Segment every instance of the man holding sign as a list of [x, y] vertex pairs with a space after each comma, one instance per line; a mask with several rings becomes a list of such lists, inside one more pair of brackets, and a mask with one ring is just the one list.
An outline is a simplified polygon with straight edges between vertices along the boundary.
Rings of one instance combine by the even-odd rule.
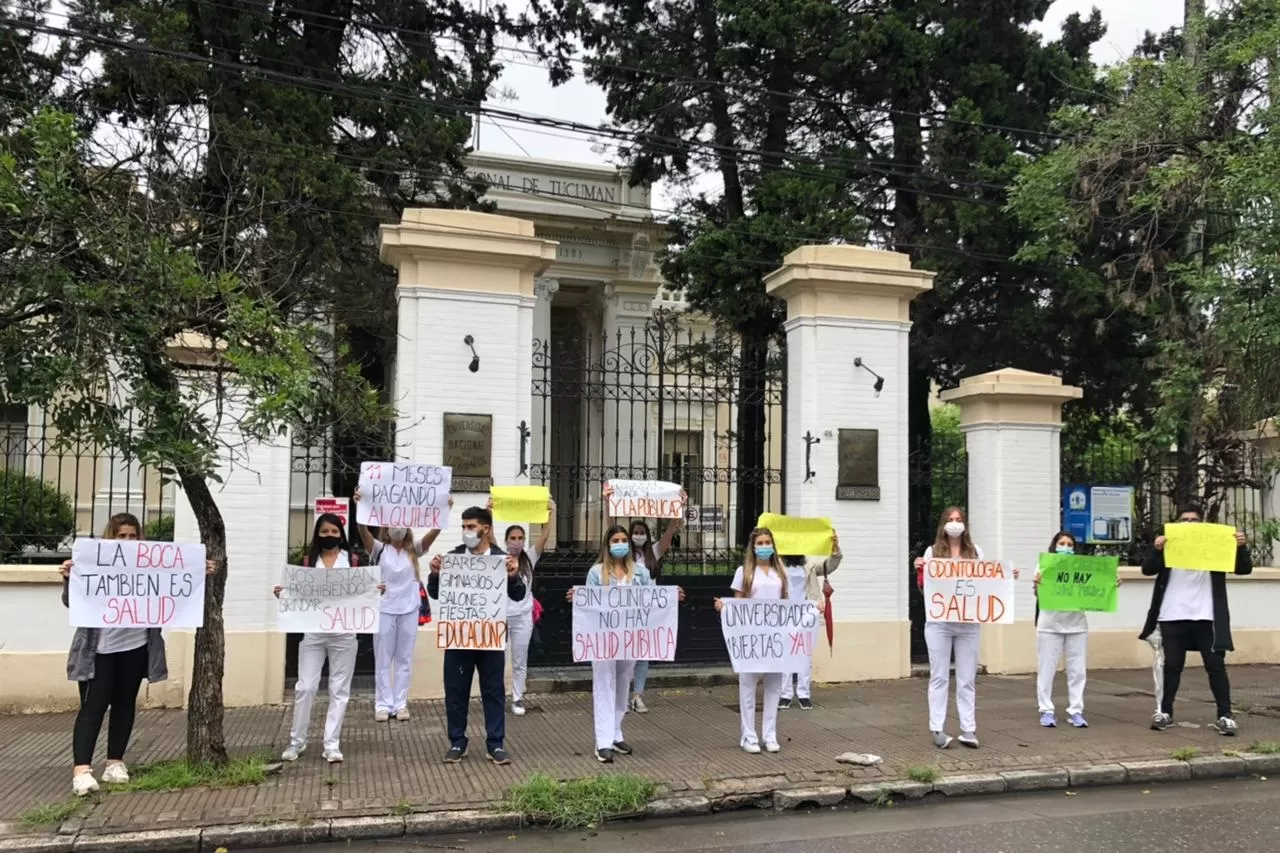
[[1238, 729], [1232, 715], [1229, 681], [1225, 665], [1225, 654], [1233, 649], [1225, 574], [1251, 575], [1253, 567], [1244, 535], [1225, 525], [1202, 524], [1203, 513], [1199, 506], [1189, 505], [1180, 509], [1178, 523], [1165, 526], [1165, 535], [1157, 537], [1142, 566], [1142, 574], [1155, 577], [1150, 608], [1140, 639], [1148, 640], [1164, 659], [1156, 662], [1163, 678], [1159, 687], [1160, 709], [1152, 718], [1151, 729], [1164, 730], [1173, 725], [1173, 708], [1188, 650], [1200, 651], [1219, 716], [1213, 727], [1224, 736], [1235, 736]]
[[[497, 765], [510, 764], [510, 757], [505, 748], [505, 695], [506, 601], [523, 601], [527, 591], [519, 572], [519, 560], [493, 543], [493, 517], [487, 508], [471, 507], [462, 512], [464, 544], [449, 552], [450, 565], [445, 564], [445, 556], [437, 555], [431, 560], [427, 594], [439, 602], [438, 646], [445, 648], [443, 665], [447, 725], [450, 746], [444, 757], [445, 763], [460, 763], [467, 754], [468, 742], [466, 731], [472, 683], [478, 671], [485, 720], [487, 757]], [[496, 562], [499, 572], [490, 571]], [[505, 572], [505, 585], [500, 579]]]

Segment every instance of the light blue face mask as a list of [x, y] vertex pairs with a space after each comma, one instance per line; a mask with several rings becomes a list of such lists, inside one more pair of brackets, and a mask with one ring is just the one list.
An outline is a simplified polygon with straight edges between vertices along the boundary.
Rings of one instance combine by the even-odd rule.
[[771, 560], [775, 553], [775, 549], [771, 546], [759, 546], [754, 549], [755, 556], [761, 560]]
[[629, 543], [624, 542], [620, 543], [610, 543], [609, 550], [610, 555], [616, 559], [623, 559], [630, 553], [631, 547]]
[[1074, 548], [1070, 546], [1055, 546], [1055, 552], [1059, 554], [1070, 555], [1074, 555]]

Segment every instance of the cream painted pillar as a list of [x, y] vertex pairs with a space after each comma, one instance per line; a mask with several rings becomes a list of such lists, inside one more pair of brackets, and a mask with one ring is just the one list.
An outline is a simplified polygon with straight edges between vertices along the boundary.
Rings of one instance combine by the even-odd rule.
[[[645, 367], [656, 368], [657, 360], [652, 348], [655, 341], [647, 333], [647, 323], [653, 315], [653, 307], [660, 285], [659, 281], [617, 280], [605, 284], [602, 292], [603, 316], [603, 372], [593, 380], [605, 383], [642, 388], [647, 384], [656, 383], [656, 374]], [[606, 477], [629, 479], [645, 479], [652, 475], [648, 469], [659, 466], [658, 443], [652, 440], [651, 426], [662, 429], [656, 422], [658, 407], [647, 402], [643, 392], [621, 392], [603, 403], [604, 411], [588, 415], [589, 423], [602, 424], [602, 433], [587, 436], [591, 445], [588, 466], [598, 459], [604, 463]], [[601, 485], [592, 483], [587, 486], [594, 491]]]
[[1033, 577], [1039, 556], [1061, 524], [1060, 443], [1062, 404], [1084, 396], [1080, 388], [1065, 385], [1056, 377], [1008, 368], [964, 379], [959, 387], [941, 393], [941, 400], [959, 405], [968, 458], [968, 513], [972, 537], [987, 555], [1022, 569], [1015, 600], [1015, 625], [984, 627], [980, 662], [992, 673], [1034, 672], [1036, 668]]
[[[529, 482], [518, 477], [520, 452], [519, 425], [532, 423], [532, 345], [534, 333], [535, 280], [555, 259], [557, 243], [536, 237], [531, 221], [475, 212], [409, 208], [398, 224], [380, 227], [380, 258], [398, 270], [398, 336], [393, 402], [397, 409], [397, 454], [401, 459], [433, 464], [443, 459], [443, 414], [448, 413], [492, 415], [491, 473], [495, 484]], [[434, 625], [419, 634], [411, 693], [414, 699], [442, 697], [442, 653], [437, 650]], [[458, 515], [468, 506], [485, 504], [487, 490], [462, 493], [455, 488], [453, 516], [436, 549], [446, 550], [460, 543]], [[472, 336], [480, 368], [471, 372], [472, 351], [463, 338]]]
[[[787, 303], [786, 512], [792, 515], [829, 517], [845, 543], [845, 558], [833, 577], [834, 648], [828, 649], [823, 638], [814, 657], [814, 678], [822, 682], [905, 677], [910, 673], [910, 625], [908, 619], [908, 558], [907, 394], [909, 307], [913, 298], [932, 287], [933, 273], [912, 269], [907, 255], [851, 246], [809, 246], [794, 250], [766, 280], [767, 291]], [[840, 492], [865, 499], [837, 499], [839, 430], [876, 430], [878, 494]], [[874, 375], [853, 365], [856, 358], [885, 380], [877, 395]], [[819, 439], [806, 459], [805, 433]]]

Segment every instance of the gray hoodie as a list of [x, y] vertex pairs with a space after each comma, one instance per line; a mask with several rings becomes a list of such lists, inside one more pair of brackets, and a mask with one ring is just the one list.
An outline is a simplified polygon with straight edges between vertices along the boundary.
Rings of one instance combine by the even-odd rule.
[[[78, 682], [86, 682], [95, 678], [95, 665], [101, 629], [80, 627], [75, 630], [70, 648], [67, 665], [68, 680]], [[147, 640], [148, 662], [147, 679], [151, 684], [166, 680], [168, 676], [165, 645], [161, 630], [157, 628], [147, 630]], [[64, 606], [69, 606], [68, 581], [64, 579], [61, 599]]]

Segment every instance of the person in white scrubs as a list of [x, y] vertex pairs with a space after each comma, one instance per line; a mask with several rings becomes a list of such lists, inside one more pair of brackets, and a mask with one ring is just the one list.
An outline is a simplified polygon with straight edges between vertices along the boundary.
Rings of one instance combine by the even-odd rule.
[[[1056, 710], [1052, 695], [1057, 669], [1064, 656], [1067, 685], [1067, 723], [1075, 728], [1086, 728], [1088, 724], [1083, 715], [1087, 649], [1088, 625], [1086, 613], [1045, 610], [1037, 606], [1036, 620], [1038, 665], [1037, 680], [1037, 697], [1041, 727], [1052, 728], [1057, 726]], [[1069, 555], [1074, 554], [1077, 542], [1071, 532], [1063, 531], [1054, 536], [1049, 552]], [[1037, 569], [1034, 579], [1037, 595], [1042, 573]]]
[[[814, 601], [822, 613], [826, 604], [823, 592], [823, 581], [839, 567], [842, 559], [837, 536], [833, 530], [831, 555], [825, 558], [809, 558], [802, 555], [790, 555], [783, 558], [788, 579], [789, 599], [796, 601]], [[784, 710], [790, 709], [794, 698], [802, 710], [813, 710], [811, 693], [812, 655], [805, 658], [800, 671], [784, 674], [780, 694], [779, 709]], [[815, 649], [818, 640], [815, 636]]]
[[[777, 733], [777, 721], [783, 673], [739, 673], [740, 747], [749, 754], [760, 754], [762, 750], [776, 754], [780, 749]], [[789, 584], [786, 569], [776, 551], [772, 532], [766, 528], [757, 528], [750, 533], [750, 543], [744, 555], [743, 564], [736, 570], [731, 586], [736, 599], [789, 599]], [[758, 735], [755, 720], [757, 687], [763, 685], [762, 724]], [[717, 613], [723, 609], [723, 601], [716, 598], [715, 606]]]
[[[506, 552], [519, 560], [519, 575], [526, 588], [526, 595], [519, 601], [507, 600], [508, 647], [512, 676], [512, 713], [516, 716], [526, 715], [524, 699], [527, 678], [529, 649], [535, 623], [533, 573], [539, 558], [545, 549], [555, 522], [553, 502], [548, 502], [549, 517], [536, 540], [531, 543], [527, 541], [526, 529], [520, 525], [510, 525], [504, 535]], [[492, 510], [492, 499], [490, 499], [487, 509]]]
[[[353, 633], [329, 633], [309, 632], [302, 635], [298, 648], [298, 675], [294, 695], [294, 710], [289, 744], [282, 754], [282, 761], [295, 762], [306, 750], [311, 713], [326, 658], [329, 666], [328, 687], [329, 699], [323, 737], [323, 758], [330, 763], [340, 763], [344, 758], [339, 743], [357, 657], [357, 635]], [[307, 556], [302, 564], [329, 569], [349, 569], [358, 565], [358, 560], [351, 552], [342, 519], [337, 515], [325, 513], [317, 518]], [[273, 593], [278, 599], [284, 587], [276, 585]]]

